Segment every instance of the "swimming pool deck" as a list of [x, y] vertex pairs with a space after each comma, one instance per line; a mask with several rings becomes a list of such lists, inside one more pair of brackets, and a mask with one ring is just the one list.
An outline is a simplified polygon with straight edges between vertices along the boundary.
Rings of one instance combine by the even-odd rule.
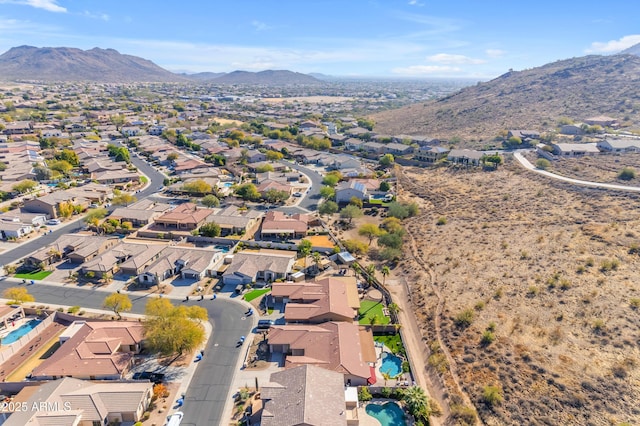
[[376, 357], [376, 367], [375, 369], [377, 381], [375, 386], [390, 387], [394, 387], [398, 385], [407, 386], [411, 385], [410, 378], [409, 374], [403, 373], [400, 379], [391, 379], [385, 380], [384, 376], [380, 370], [382, 366], [382, 354], [385, 352], [391, 354], [393, 353], [384, 345], [380, 346], [377, 344], [375, 345]]

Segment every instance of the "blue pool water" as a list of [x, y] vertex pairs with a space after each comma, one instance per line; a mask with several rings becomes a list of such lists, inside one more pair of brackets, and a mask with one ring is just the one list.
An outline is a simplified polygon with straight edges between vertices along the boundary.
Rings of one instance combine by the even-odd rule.
[[385, 196], [385, 194], [371, 194], [370, 197], [370, 199], [381, 200], [383, 200]]
[[223, 186], [227, 188], [231, 188], [229, 187], [233, 186], [233, 182], [226, 182], [222, 184], [224, 185]]
[[10, 332], [7, 336], [2, 339], [2, 345], [8, 345], [14, 343], [30, 331], [34, 329], [42, 320], [37, 319], [33, 319], [19, 327], [19, 328]]
[[385, 352], [382, 356], [382, 364], [380, 368], [380, 372], [387, 374], [392, 378], [398, 376], [402, 371], [402, 360], [398, 357], [392, 354]]
[[366, 413], [380, 422], [382, 426], [404, 426], [406, 425], [404, 413], [397, 403], [393, 402], [388, 402], [382, 405], [374, 404], [368, 404], [365, 409]]
[[230, 250], [230, 246], [226, 245], [215, 245], [214, 248], [215, 249], [220, 251], [224, 253], [228, 253]]

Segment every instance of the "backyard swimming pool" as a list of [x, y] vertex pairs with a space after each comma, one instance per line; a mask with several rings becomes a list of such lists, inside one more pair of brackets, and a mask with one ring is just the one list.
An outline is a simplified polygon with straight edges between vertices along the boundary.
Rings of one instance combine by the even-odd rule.
[[380, 422], [382, 426], [404, 426], [406, 425], [404, 412], [396, 402], [388, 402], [383, 404], [375, 404], [371, 403], [366, 406], [365, 411], [368, 415], [374, 418]]
[[37, 319], [33, 319], [19, 327], [19, 328], [10, 332], [6, 337], [2, 338], [2, 345], [8, 345], [13, 343], [17, 341], [22, 337], [35, 328], [42, 320]]
[[382, 364], [380, 368], [380, 372], [387, 374], [390, 378], [394, 378], [402, 373], [402, 359], [388, 352], [384, 352], [382, 356]]

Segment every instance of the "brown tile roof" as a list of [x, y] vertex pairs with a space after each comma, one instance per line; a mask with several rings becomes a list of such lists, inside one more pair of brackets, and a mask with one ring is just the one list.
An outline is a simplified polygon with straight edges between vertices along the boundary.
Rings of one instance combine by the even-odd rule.
[[270, 328], [268, 339], [270, 345], [288, 345], [293, 353], [298, 353], [302, 355], [287, 355], [285, 364], [287, 368], [307, 364], [313, 364], [334, 371], [368, 379], [370, 375], [369, 362], [375, 362], [375, 357], [372, 359], [363, 355], [370, 353], [369, 349], [362, 350], [363, 341], [368, 346], [373, 347], [373, 340], [371, 336], [362, 338], [361, 333], [365, 330], [355, 323], [337, 322], [329, 322], [317, 325], [303, 324], [277, 325]]
[[303, 233], [307, 231], [310, 218], [308, 214], [299, 214], [287, 215], [283, 212], [273, 210], [266, 213], [262, 226], [262, 233], [269, 233], [282, 232], [286, 230], [291, 230], [297, 233]]
[[32, 371], [33, 377], [72, 376], [84, 377], [89, 376], [101, 377], [108, 376], [120, 376], [126, 372], [132, 357], [131, 353], [117, 351], [123, 345], [137, 345], [143, 340], [143, 324], [138, 322], [103, 322], [91, 321], [84, 323], [72, 337], [61, 345], [55, 353]]
[[185, 203], [178, 206], [173, 210], [164, 214], [156, 219], [156, 223], [171, 223], [192, 224], [195, 226], [202, 224], [207, 218], [207, 217], [213, 213], [213, 210], [199, 207], [192, 203]]
[[[355, 319], [360, 305], [359, 298], [357, 298], [357, 288], [354, 280], [344, 280], [340, 278], [330, 277], [315, 282], [285, 283], [273, 283], [272, 288], [272, 297], [287, 297], [290, 301], [285, 308], [285, 321], [312, 321], [317, 317], [334, 315], [347, 319]], [[356, 298], [352, 297], [355, 291]]]
[[329, 426], [341, 426], [347, 424], [343, 375], [312, 365], [305, 365], [270, 374], [270, 382], [263, 384], [260, 390], [262, 399], [264, 403], [261, 424], [265, 426], [290, 425]]

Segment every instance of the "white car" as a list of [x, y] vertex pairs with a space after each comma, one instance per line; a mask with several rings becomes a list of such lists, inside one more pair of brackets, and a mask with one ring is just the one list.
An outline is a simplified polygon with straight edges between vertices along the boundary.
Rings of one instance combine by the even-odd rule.
[[50, 219], [46, 222], [47, 224], [48, 225], [58, 225], [62, 222], [58, 219]]
[[302, 193], [300, 192], [294, 192], [292, 195], [295, 197], [302, 197]]

